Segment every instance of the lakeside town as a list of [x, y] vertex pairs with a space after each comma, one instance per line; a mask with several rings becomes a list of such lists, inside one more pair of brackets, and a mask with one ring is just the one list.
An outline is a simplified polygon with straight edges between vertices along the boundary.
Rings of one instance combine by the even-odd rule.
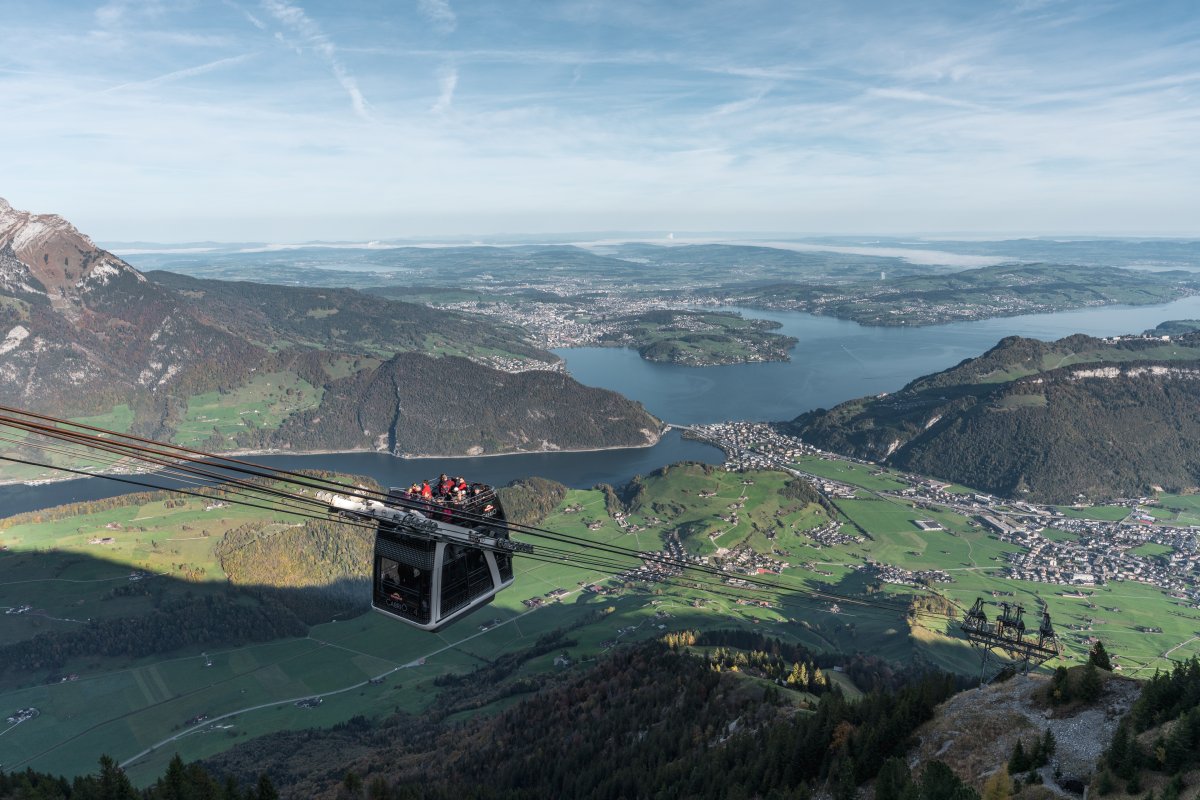
[[[1089, 519], [1087, 507], [1072, 509], [1001, 499], [921, 476], [888, 471], [887, 476], [908, 484], [903, 489], [874, 491], [802, 470], [796, 461], [805, 456], [860, 465], [882, 473], [879, 465], [822, 451], [768, 422], [724, 422], [704, 425], [684, 426], [685, 435], [719, 446], [726, 455], [724, 467], [730, 471], [775, 469], [808, 479], [825, 497], [835, 501], [871, 494], [911, 505], [914, 510], [923, 508], [956, 512], [1017, 549], [1001, 569], [1008, 578], [1079, 588], [1102, 585], [1116, 581], [1136, 581], [1160, 588], [1195, 606], [1200, 606], [1200, 549], [1197, 542], [1200, 525], [1166, 525], [1146, 510], [1156, 502], [1152, 497], [1124, 498], [1108, 505], [1129, 508], [1122, 520]], [[939, 570], [909, 575], [890, 565], [870, 564], [886, 583], [949, 581], [951, 576]], [[942, 527], [931, 520], [913, 519], [914, 529], [925, 533]]]
[[[700, 305], [713, 306], [711, 300], [701, 303], [695, 299], [668, 301], [656, 297], [630, 296], [619, 292], [590, 291], [585, 302], [565, 297], [551, 301], [510, 297], [489, 301], [460, 301], [436, 304], [439, 309], [495, 317], [508, 322], [517, 321], [545, 349], [601, 346], [637, 348], [647, 360], [701, 367], [730, 364], [789, 360], [788, 350], [797, 343], [793, 338], [772, 332], [778, 325], [767, 320], [747, 318], [727, 311], [698, 309]], [[527, 361], [504, 357], [493, 357], [484, 363], [506, 371], [559, 368], [540, 361]], [[669, 345], [657, 349], [656, 344]]]

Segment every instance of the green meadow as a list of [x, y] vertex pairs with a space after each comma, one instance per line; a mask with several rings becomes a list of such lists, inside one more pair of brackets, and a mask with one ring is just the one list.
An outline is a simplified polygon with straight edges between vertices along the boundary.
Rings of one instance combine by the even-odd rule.
[[324, 390], [314, 386], [293, 372], [275, 372], [254, 375], [246, 384], [226, 393], [210, 392], [193, 396], [188, 399], [186, 412], [178, 425], [172, 440], [177, 444], [194, 445], [204, 442], [216, 434], [230, 441], [249, 425], [265, 428], [276, 428], [289, 416], [300, 411], [319, 406]]
[[[867, 559], [912, 571], [942, 569], [952, 578], [931, 588], [964, 609], [978, 597], [1024, 603], [1031, 621], [1043, 603], [1050, 610], [1070, 662], [1082, 658], [1093, 635], [1104, 640], [1126, 674], [1145, 675], [1172, 659], [1196, 655], [1200, 613], [1152, 587], [1127, 581], [1087, 590], [1081, 598], [1069, 588], [1003, 578], [1006, 556], [1013, 549], [961, 514], [924, 509], [867, 492], [836, 504], [846, 532], [856, 523], [870, 534], [861, 541], [824, 547], [805, 533], [830, 521], [827, 510], [780, 493], [791, 478], [776, 472], [737, 473], [685, 464], [643, 478], [623, 529], [598, 490], [571, 490], [542, 526], [574, 538], [552, 543], [531, 539], [546, 560], [519, 559], [516, 583], [489, 606], [439, 634], [421, 633], [374, 612], [311, 626], [308, 635], [233, 647], [219, 644], [142, 658], [78, 657], [53, 674], [76, 674], [77, 680], [46, 683], [47, 674], [0, 675], [0, 711], [35, 705], [42, 715], [0, 733], [6, 768], [34, 767], [73, 775], [92, 769], [101, 752], [126, 762], [135, 780], [144, 783], [160, 773], [173, 753], [195, 760], [271, 731], [332, 725], [358, 715], [438, 712], [457, 696], [454, 688], [437, 685], [439, 677], [464, 675], [535, 647], [541, 637], [561, 631], [563, 645], [520, 662], [503, 681], [553, 674], [555, 657], [563, 652], [578, 666], [614, 647], [686, 628], [744, 628], [820, 650], [869, 653], [904, 663], [919, 660], [972, 675], [978, 671], [978, 656], [957, 631], [957, 619], [904, 614], [915, 588], [879, 582], [861, 567]], [[248, 523], [264, 523], [263, 535], [287, 536], [298, 521], [291, 515], [206, 502], [142, 498], [76, 513], [47, 512], [0, 522], [0, 610], [31, 606], [32, 612], [0, 615], [0, 647], [49, 631], [73, 630], [91, 620], [153, 613], [158, 597], [196, 597], [227, 591], [228, 580], [213, 550], [228, 531]], [[711, 559], [740, 547], [789, 564], [782, 574], [748, 578], [757, 588], [738, 587], [704, 574], [667, 584], [618, 583], [611, 578], [638, 559], [596, 550], [597, 544], [655, 551], [674, 533], [690, 553]], [[494, 712], [517, 700], [507, 697], [453, 715]], [[156, 587], [154, 593], [123, 593], [132, 574]], [[921, 532], [916, 519], [935, 519], [945, 530]], [[892, 479], [849, 468], [856, 482]], [[324, 694], [319, 706], [299, 707], [295, 701]], [[739, 602], [740, 597], [767, 600], [767, 607]], [[546, 596], [558, 588], [568, 593], [557, 601]], [[537, 598], [544, 604], [532, 610], [523, 602]], [[613, 593], [589, 592], [594, 583]], [[186, 724], [204, 714], [204, 724]]]

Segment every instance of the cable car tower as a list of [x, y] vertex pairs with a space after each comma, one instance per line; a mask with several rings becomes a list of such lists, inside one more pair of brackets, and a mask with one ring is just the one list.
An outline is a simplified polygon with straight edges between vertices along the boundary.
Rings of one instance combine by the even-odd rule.
[[[1000, 602], [1001, 613], [991, 622], [983, 609], [984, 601], [978, 597], [959, 627], [971, 645], [981, 650], [981, 684], [987, 684], [1006, 672], [1019, 670], [1024, 674], [1048, 660], [1060, 655], [1059, 643], [1047, 610], [1043, 610], [1041, 622], [1036, 631], [1027, 631], [1023, 616], [1025, 609], [1019, 604]], [[992, 676], [984, 679], [990, 671]]]

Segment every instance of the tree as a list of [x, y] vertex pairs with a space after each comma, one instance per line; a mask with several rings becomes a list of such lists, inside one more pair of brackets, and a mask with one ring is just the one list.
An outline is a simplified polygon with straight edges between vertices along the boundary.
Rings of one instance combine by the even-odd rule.
[[372, 781], [368, 789], [368, 797], [372, 800], [390, 800], [393, 796], [386, 780], [381, 776], [376, 776]]
[[361, 778], [352, 771], [347, 771], [344, 777], [342, 794], [347, 797], [354, 798], [361, 796], [362, 784]]
[[911, 771], [903, 759], [895, 757], [891, 757], [884, 761], [877, 775], [875, 787], [875, 800], [901, 800], [905, 790], [911, 783]]
[[1047, 728], [1041, 740], [1040, 752], [1044, 764], [1056, 751], [1056, 740], [1050, 728]]
[[177, 752], [169, 763], [165, 776], [158, 781], [156, 787], [158, 796], [164, 800], [184, 800], [185, 794], [185, 782], [184, 765], [180, 756]]
[[983, 787], [982, 800], [1010, 800], [1012, 783], [1010, 775], [1006, 767], [1002, 765], [986, 782]]
[[1103, 683], [1098, 671], [1096, 664], [1090, 659], [1084, 668], [1083, 673], [1079, 686], [1079, 691], [1081, 698], [1088, 702], [1093, 702], [1099, 698], [1103, 689]]
[[1071, 694], [1069, 678], [1069, 673], [1065, 667], [1061, 666], [1056, 668], [1053, 676], [1051, 686], [1051, 700], [1053, 704], [1059, 704], [1069, 702], [1071, 698]]
[[100, 757], [100, 767], [98, 800], [135, 800], [138, 796], [130, 781], [124, 772], [113, 759], [106, 755]]
[[1022, 740], [1018, 739], [1013, 751], [1008, 762], [1007, 769], [1010, 774], [1020, 774], [1025, 772], [1031, 767], [1031, 760], [1025, 751]]
[[945, 762], [938, 760], [931, 762], [926, 766], [921, 778], [921, 794], [922, 800], [979, 800], [979, 795], [972, 789], [964, 784]]
[[1110, 658], [1102, 642], [1098, 640], [1089, 652], [1089, 662], [1099, 668], [1108, 671], [1112, 671], [1112, 666]]
[[836, 785], [833, 791], [833, 800], [856, 800], [858, 792], [853, 761], [849, 758], [844, 758], [839, 766]]
[[279, 800], [279, 795], [273, 784], [267, 775], [263, 772], [259, 777], [255, 791], [253, 796], [254, 800]]

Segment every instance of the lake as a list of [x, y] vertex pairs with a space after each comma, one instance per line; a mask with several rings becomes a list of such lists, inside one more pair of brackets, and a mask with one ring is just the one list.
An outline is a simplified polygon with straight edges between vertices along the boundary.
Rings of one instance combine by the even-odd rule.
[[[590, 488], [600, 483], [621, 484], [638, 474], [645, 474], [664, 465], [684, 461], [721, 464], [724, 456], [719, 449], [694, 440], [683, 439], [678, 431], [670, 431], [654, 447], [558, 453], [534, 453], [468, 458], [424, 459], [402, 459], [379, 453], [351, 453], [308, 455], [278, 455], [246, 456], [245, 460], [280, 469], [321, 469], [371, 477], [385, 486], [406, 486], [444, 472], [495, 485], [503, 485], [514, 479], [531, 476], [548, 477], [574, 488]], [[89, 478], [31, 486], [19, 484], [0, 487], [0, 517], [81, 501], [101, 499], [146, 489], [101, 478]], [[152, 475], [122, 476], [132, 480], [169, 485]]]
[[[846, 321], [803, 313], [729, 309], [779, 322], [783, 333], [798, 338], [791, 361], [698, 368], [646, 362], [632, 349], [586, 348], [559, 350], [570, 372], [584, 384], [612, 389], [643, 403], [650, 412], [671, 423], [690, 424], [732, 420], [785, 420], [817, 407], [828, 407], [857, 396], [897, 390], [916, 377], [940, 370], [986, 351], [1004, 336], [1015, 335], [1050, 340], [1077, 333], [1099, 336], [1141, 332], [1169, 319], [1200, 318], [1200, 296], [1151, 307], [1115, 306], [1042, 315], [1031, 315], [917, 328], [870, 328]], [[588, 488], [598, 483], [620, 484], [634, 476], [683, 459], [720, 464], [723, 455], [714, 447], [683, 439], [673, 430], [655, 447], [573, 453], [540, 453], [476, 458], [401, 459], [377, 453], [254, 457], [250, 459], [273, 467], [292, 469], [324, 469], [370, 476], [385, 485], [405, 485], [444, 471], [499, 485], [530, 474], [551, 478], [574, 488]], [[102, 479], [84, 479], [32, 487], [20, 485], [0, 487], [0, 516], [140, 490]]]
[[646, 362], [634, 350], [611, 348], [556, 349], [572, 375], [584, 384], [612, 389], [641, 402], [650, 412], [671, 423], [692, 424], [731, 420], [786, 420], [813, 408], [828, 407], [858, 396], [894, 391], [920, 376], [945, 369], [988, 350], [1004, 337], [1012, 335], [1051, 340], [1078, 333], [1100, 336], [1143, 332], [1166, 320], [1200, 318], [1200, 295], [1157, 306], [1115, 306], [1039, 315], [1028, 315], [924, 327], [865, 327], [849, 321], [797, 312], [775, 312], [733, 308], [748, 317], [776, 320], [783, 326], [778, 332], [799, 339], [789, 361], [700, 368]]

